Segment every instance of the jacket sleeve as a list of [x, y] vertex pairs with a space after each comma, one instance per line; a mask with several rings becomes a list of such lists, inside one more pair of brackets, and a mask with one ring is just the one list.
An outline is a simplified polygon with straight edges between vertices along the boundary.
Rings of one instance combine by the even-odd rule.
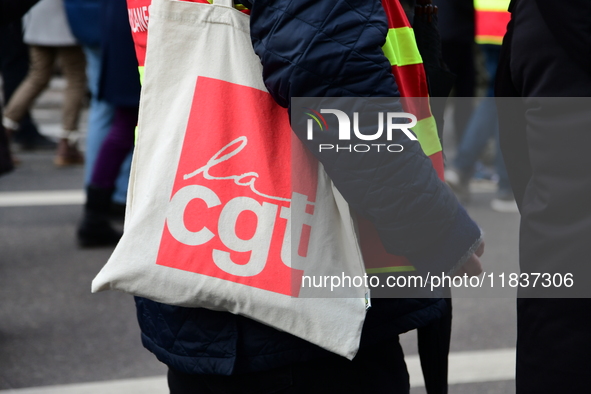
[[[400, 97], [388, 60], [381, 49], [388, 30], [386, 16], [379, 0], [342, 0], [328, 1], [306, 0], [255, 0], [251, 5], [251, 35], [253, 46], [263, 65], [263, 77], [268, 90], [279, 104], [289, 108], [291, 97]], [[480, 244], [481, 231], [469, 217], [447, 186], [439, 180], [429, 158], [425, 156], [418, 142], [408, 140], [402, 132], [397, 134], [392, 142], [404, 145], [404, 154], [392, 154], [367, 156], [334, 152], [327, 154], [312, 151], [320, 161], [336, 186], [353, 209], [370, 220], [376, 227], [383, 244], [389, 253], [405, 256], [419, 271], [450, 272], [463, 263]], [[392, 111], [401, 110], [400, 100], [395, 100]], [[325, 138], [339, 140], [334, 131]], [[304, 144], [310, 144], [302, 134], [298, 136]]]

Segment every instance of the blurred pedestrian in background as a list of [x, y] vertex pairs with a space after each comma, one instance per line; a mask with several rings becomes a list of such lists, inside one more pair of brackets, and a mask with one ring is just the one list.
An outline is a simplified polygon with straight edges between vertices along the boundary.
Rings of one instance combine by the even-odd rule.
[[[85, 153], [85, 168], [84, 183], [85, 187], [90, 184], [95, 163], [102, 145], [108, 134], [113, 121], [114, 107], [100, 91], [101, 81], [108, 76], [102, 72], [102, 43], [109, 44], [108, 40], [113, 37], [106, 30], [109, 26], [102, 26], [107, 22], [103, 9], [103, 0], [64, 0], [67, 15], [72, 32], [82, 46], [86, 57], [87, 67], [88, 88], [91, 94], [87, 123]], [[131, 162], [131, 152], [121, 167], [119, 175], [115, 183], [115, 190], [112, 198], [113, 202], [111, 209], [116, 216], [121, 217], [125, 207]]]
[[[114, 113], [108, 134], [102, 143], [92, 170], [92, 174], [86, 189], [87, 195], [83, 218], [78, 230], [78, 240], [81, 246], [92, 246], [115, 245], [122, 234], [115, 230], [110, 224], [111, 205], [116, 182], [124, 163], [129, 163], [129, 157], [134, 145], [134, 133], [137, 122], [140, 88], [140, 82], [138, 68], [125, 0], [102, 0], [102, 27], [100, 73], [98, 88], [98, 99], [106, 101], [112, 106]], [[127, 168], [125, 175], [129, 176]]]
[[[22, 20], [19, 18], [12, 22], [0, 27], [0, 73], [3, 81], [2, 90], [4, 102], [9, 101], [15, 91], [27, 75], [29, 67], [29, 48], [23, 41], [23, 33]], [[19, 123], [19, 132], [14, 135], [14, 140], [22, 150], [53, 149], [57, 148], [55, 142], [40, 134], [38, 129], [28, 110], [25, 115]]]
[[77, 146], [79, 137], [78, 125], [86, 91], [85, 59], [82, 51], [71, 32], [65, 14], [63, 0], [41, 0], [25, 17], [24, 22], [25, 28], [24, 42], [29, 45], [30, 55], [30, 65], [28, 75], [15, 92], [6, 106], [3, 120], [3, 124], [10, 136], [19, 129], [19, 123], [26, 115], [35, 100], [48, 85], [54, 72], [54, 68], [58, 62], [61, 70], [67, 81], [63, 103], [62, 126], [57, 152], [54, 162], [57, 166], [64, 166], [78, 164], [82, 164], [84, 159]]
[[475, 84], [476, 72], [474, 60], [474, 11], [473, 0], [434, 0], [438, 8], [438, 22], [441, 39], [443, 59], [455, 77], [453, 97], [448, 101], [453, 107], [453, 126], [455, 142], [459, 142], [473, 111], [472, 98], [475, 94]]
[[510, 15], [508, 11], [509, 0], [476, 0], [474, 4], [475, 10], [475, 40], [479, 47], [484, 58], [485, 67], [488, 75], [486, 91], [486, 98], [480, 101], [476, 109], [473, 113], [459, 142], [453, 164], [446, 171], [445, 178], [463, 203], [467, 203], [470, 199], [469, 183], [475, 172], [477, 162], [492, 138], [495, 142], [495, 152], [494, 165], [496, 174], [498, 178], [497, 195], [491, 202], [491, 207], [495, 210], [501, 212], [517, 212], [517, 206], [514, 199], [507, 173], [498, 141], [498, 124], [496, 107], [492, 98], [494, 94], [494, 84], [502, 39], [505, 34]]
[[[9, 24], [17, 20], [31, 7], [38, 1], [36, 0], [0, 0], [0, 29], [4, 29]], [[0, 175], [7, 173], [13, 170], [13, 159], [10, 150], [7, 135], [3, 125], [0, 125]], [[2, 107], [0, 104], [0, 116], [2, 116]]]

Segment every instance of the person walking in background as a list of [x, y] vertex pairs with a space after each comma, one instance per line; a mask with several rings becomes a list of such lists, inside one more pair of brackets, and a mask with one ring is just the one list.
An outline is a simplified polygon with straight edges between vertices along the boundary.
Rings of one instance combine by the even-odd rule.
[[510, 15], [508, 11], [509, 0], [475, 0], [475, 40], [483, 55], [488, 78], [486, 96], [478, 105], [471, 117], [458, 145], [455, 158], [452, 166], [446, 170], [446, 181], [456, 193], [462, 202], [467, 203], [470, 198], [469, 183], [475, 171], [475, 166], [486, 147], [490, 139], [494, 139], [496, 148], [494, 161], [495, 171], [498, 178], [497, 194], [490, 204], [493, 209], [500, 212], [518, 212], [498, 141], [498, 124], [496, 107], [492, 98], [494, 94], [494, 84], [502, 41]]
[[92, 170], [92, 175], [86, 188], [87, 196], [83, 218], [78, 229], [78, 240], [81, 246], [103, 246], [116, 244], [122, 235], [110, 225], [111, 202], [116, 182], [123, 164], [128, 161], [134, 145], [134, 132], [137, 124], [140, 89], [140, 80], [137, 61], [134, 48], [125, 0], [104, 0], [102, 4], [102, 13], [101, 67], [98, 88], [98, 99], [106, 101], [114, 108], [113, 120], [108, 133], [101, 146]]
[[[29, 69], [29, 48], [23, 41], [23, 35], [22, 20], [19, 18], [16, 20], [0, 27], [0, 73], [3, 82], [2, 87], [4, 102], [7, 102], [18, 87], [26, 77]], [[55, 142], [40, 134], [37, 126], [30, 115], [30, 111], [27, 112], [19, 124], [19, 132], [14, 135], [14, 142], [19, 145], [20, 149], [29, 151], [41, 149], [48, 150], [53, 150], [57, 147]]]
[[[103, 0], [64, 0], [67, 15], [72, 32], [82, 46], [86, 57], [87, 66], [86, 70], [88, 81], [88, 89], [91, 94], [90, 104], [88, 114], [86, 134], [84, 183], [85, 187], [91, 183], [94, 166], [99, 154], [102, 145], [107, 136], [112, 125], [114, 112], [114, 105], [109, 102], [100, 91], [101, 81], [105, 76], [102, 72], [103, 50], [102, 46], [103, 42], [108, 45], [109, 38], [119, 40], [108, 33], [103, 11]], [[125, 208], [131, 163], [131, 152], [125, 160], [115, 183], [115, 190], [113, 194], [111, 210], [115, 216], [122, 217]], [[118, 45], [117, 41], [111, 45]]]
[[59, 61], [60, 67], [67, 82], [64, 98], [62, 120], [62, 130], [54, 163], [58, 166], [64, 166], [82, 164], [84, 160], [77, 146], [79, 137], [78, 125], [86, 91], [85, 59], [81, 47], [77, 45], [76, 41], [71, 32], [65, 14], [63, 0], [42, 0], [27, 13], [24, 21], [25, 29], [24, 42], [30, 46], [30, 66], [28, 75], [15, 92], [6, 106], [2, 122], [10, 137], [19, 127], [19, 123], [26, 115], [35, 100], [48, 85], [53, 73], [55, 65]]
[[[5, 28], [7, 25], [16, 21], [30, 8], [39, 0], [0, 0], [0, 28]], [[9, 146], [9, 142], [7, 138], [7, 134], [2, 124], [0, 124], [0, 176], [13, 170], [14, 166], [12, 157]], [[2, 107], [0, 104], [0, 117], [2, 114]]]
[[575, 282], [571, 288], [562, 287], [520, 288], [517, 303], [517, 340], [516, 393], [525, 394], [588, 393], [591, 344], [591, 299], [574, 297], [588, 297], [591, 224], [591, 154], [591, 114], [588, 109], [591, 92], [591, 1], [575, 0], [560, 3], [542, 0], [513, 0], [510, 6], [511, 20], [502, 48], [496, 83], [497, 107], [499, 111], [500, 140], [510, 179], [521, 216], [520, 235], [520, 266], [522, 275], [540, 273], [557, 277], [570, 273]]

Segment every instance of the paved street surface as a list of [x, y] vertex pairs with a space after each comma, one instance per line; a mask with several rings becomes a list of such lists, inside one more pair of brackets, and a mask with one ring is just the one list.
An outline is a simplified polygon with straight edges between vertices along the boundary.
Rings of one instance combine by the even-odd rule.
[[[91, 280], [107, 260], [111, 251], [107, 248], [82, 250], [76, 246], [75, 230], [82, 213], [83, 191], [83, 168], [55, 168], [52, 163], [53, 152], [20, 152], [21, 166], [13, 173], [0, 178], [0, 393], [39, 394], [163, 394], [168, 392], [164, 376], [166, 368], [141, 346], [132, 297], [118, 292], [90, 293]], [[454, 324], [450, 360], [450, 394], [514, 394], [515, 300], [510, 298], [459, 298], [454, 301]], [[484, 230], [486, 238], [485, 270], [500, 267], [515, 271], [517, 264], [518, 214], [492, 212], [490, 205], [494, 188], [485, 183], [473, 185], [475, 193], [468, 209]], [[59, 104], [62, 84], [58, 79], [39, 102], [34, 113], [43, 133], [55, 136], [59, 130]], [[415, 334], [411, 332], [402, 336], [413, 387], [411, 394], [425, 393], [418, 363]]]

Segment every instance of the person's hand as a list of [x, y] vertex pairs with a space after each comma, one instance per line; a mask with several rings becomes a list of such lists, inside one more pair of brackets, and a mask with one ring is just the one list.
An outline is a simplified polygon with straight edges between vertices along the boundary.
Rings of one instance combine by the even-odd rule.
[[454, 276], [461, 276], [468, 275], [469, 277], [476, 276], [480, 275], [483, 271], [481, 261], [480, 263], [479, 257], [483, 255], [485, 243], [484, 239], [476, 251], [472, 255], [464, 264], [464, 265], [457, 270], [454, 274]]

